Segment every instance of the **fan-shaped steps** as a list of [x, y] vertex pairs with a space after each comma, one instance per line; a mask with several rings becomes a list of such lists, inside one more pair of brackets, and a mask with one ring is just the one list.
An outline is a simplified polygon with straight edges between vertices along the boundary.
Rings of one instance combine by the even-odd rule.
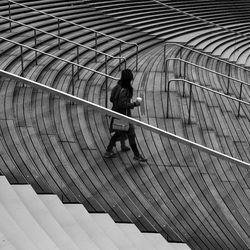
[[[160, 231], [168, 240], [186, 240], [193, 248], [238, 248], [243, 249], [247, 247], [248, 235], [247, 208], [248, 174], [243, 170], [230, 167], [203, 154], [167, 139], [137, 128], [138, 139], [140, 148], [150, 161], [143, 167], [133, 161], [130, 152], [111, 160], [103, 160], [102, 155], [108, 142], [109, 136], [107, 121], [101, 114], [66, 102], [44, 93], [17, 85], [9, 94], [10, 98], [3, 107], [15, 112], [0, 112], [7, 115], [11, 121], [4, 121], [2, 131], [4, 140], [14, 141], [6, 152], [6, 156], [10, 155], [15, 144], [22, 145], [20, 152], [32, 151], [23, 165], [24, 173], [31, 172], [35, 177], [38, 170], [52, 177], [37, 180], [25, 173], [39, 193], [49, 183], [50, 188], [55, 178], [52, 190], [66, 201], [80, 200], [91, 211], [107, 210], [116, 221], [132, 221], [142, 230]], [[144, 100], [143, 104], [135, 114], [139, 119], [181, 135], [218, 148], [225, 142], [231, 144], [230, 133], [220, 136], [221, 142], [216, 141], [213, 124], [209, 119], [213, 109], [198, 99], [201, 93], [197, 91], [192, 116], [192, 125], [185, 124], [187, 105], [187, 98], [180, 98], [181, 92], [177, 84], [173, 87], [171, 97], [176, 97], [175, 103], [171, 102], [171, 113], [175, 119], [165, 119], [164, 115], [166, 107], [166, 93], [163, 92], [164, 76], [162, 69], [162, 48], [156, 46], [144, 51], [139, 63], [139, 70], [134, 80], [135, 95], [141, 95]], [[44, 60], [45, 71], [41, 63], [39, 72], [26, 67], [25, 74], [29, 74], [36, 79], [41, 79], [48, 84], [64, 90], [69, 89], [71, 67]], [[76, 81], [76, 92], [78, 96], [83, 96], [94, 102], [104, 104], [105, 100], [104, 95], [103, 79], [94, 75], [88, 75], [81, 71], [80, 79]], [[43, 161], [50, 163], [48, 169], [41, 164], [36, 168], [39, 163], [35, 150], [29, 149], [31, 142], [41, 151]], [[197, 71], [195, 78], [204, 78], [204, 82], [209, 83], [207, 76]], [[232, 106], [224, 106], [228, 113], [231, 120]], [[221, 115], [221, 111], [214, 107], [217, 116]], [[20, 65], [12, 67], [20, 73]], [[130, 62], [128, 67], [135, 68], [134, 62]], [[25, 165], [36, 162], [30, 169]], [[51, 72], [46, 72], [51, 66], [55, 66]], [[6, 131], [11, 131], [12, 136], [5, 135]], [[119, 72], [114, 70], [113, 74], [119, 77]], [[116, 82], [109, 82], [109, 87], [113, 86]], [[241, 122], [247, 125], [245, 119], [240, 119]], [[18, 136], [18, 140], [10, 139]], [[8, 174], [13, 179], [13, 173]], [[8, 89], [7, 84], [2, 87]], [[218, 100], [219, 104], [225, 101]], [[28, 138], [34, 134], [34, 138]], [[69, 183], [66, 188], [64, 184]], [[245, 188], [240, 187], [244, 184]]]
[[[178, 144], [169, 141], [162, 138], [158, 138], [158, 142], [162, 141], [160, 149], [158, 143], [155, 144], [155, 148], [146, 144], [144, 138], [146, 141], [153, 141], [157, 142], [155, 138], [149, 133], [142, 131], [138, 131], [138, 137], [140, 141], [140, 146], [148, 157], [150, 155], [148, 167], [144, 167], [144, 171], [139, 168], [135, 171], [129, 168], [126, 170], [132, 164], [130, 155], [121, 155], [121, 159], [116, 159], [113, 161], [102, 162], [97, 159], [101, 159], [101, 154], [104, 150], [106, 143], [101, 141], [103, 140], [107, 140], [103, 133], [97, 131], [105, 131], [106, 127], [104, 125], [104, 130], [101, 124], [103, 120], [101, 118], [99, 113], [99, 115], [89, 110], [86, 114], [88, 114], [87, 119], [87, 123], [92, 124], [87, 126], [90, 132], [90, 136], [93, 132], [94, 138], [92, 141], [94, 147], [89, 153], [88, 148], [85, 147], [84, 154], [86, 154], [91, 158], [88, 158], [87, 162], [91, 162], [91, 165], [94, 170], [94, 172], [98, 173], [99, 179], [101, 175], [105, 184], [105, 182], [105, 178], [108, 178], [110, 183], [114, 187], [119, 188], [119, 193], [124, 201], [119, 200], [118, 197], [113, 196], [116, 202], [112, 199], [107, 199], [107, 194], [105, 194], [103, 189], [100, 188], [94, 200], [89, 197], [89, 201], [91, 201], [91, 206], [88, 205], [90, 210], [93, 209], [93, 205], [97, 199], [100, 203], [101, 201], [99, 197], [100, 190], [104, 198], [102, 204], [107, 209], [111, 209], [106, 205], [109, 201], [111, 203], [109, 204], [114, 206], [115, 210], [108, 210], [111, 214], [113, 218], [125, 220], [130, 213], [126, 205], [130, 204], [130, 208], [137, 216], [131, 216], [139, 228], [146, 230], [147, 226], [146, 225], [150, 226], [147, 220], [150, 218], [149, 214], [154, 215], [158, 223], [162, 220], [162, 223], [166, 223], [162, 218], [170, 218], [172, 219], [167, 221], [168, 227], [166, 224], [166, 232], [171, 235], [171, 231], [169, 231], [171, 227], [175, 226], [179, 233], [188, 239], [189, 243], [192, 245], [203, 245], [203, 246], [207, 245], [214, 246], [215, 242], [223, 246], [224, 243], [220, 242], [220, 238], [222, 238], [226, 231], [224, 230], [222, 231], [218, 230], [216, 235], [213, 233], [212, 235], [213, 240], [206, 240], [206, 244], [205, 245], [198, 239], [194, 240], [193, 236], [196, 231], [193, 231], [195, 227], [197, 229], [200, 225], [200, 220], [195, 221], [197, 215], [201, 216], [198, 211], [201, 209], [199, 206], [194, 211], [194, 205], [199, 205], [198, 201], [194, 204], [187, 201], [184, 204], [184, 200], [179, 197], [177, 201], [173, 201], [171, 197], [175, 197], [174, 192], [170, 192], [170, 190], [180, 190], [181, 193], [190, 186], [182, 186], [179, 178], [181, 178], [181, 174], [184, 170], [189, 164], [193, 165], [195, 161], [192, 158], [192, 152], [188, 151], [186, 147], [183, 147]], [[56, 150], [52, 147], [49, 147], [47, 143], [48, 139], [44, 140], [48, 135], [48, 131], [53, 131], [57, 138], [62, 138], [62, 140], [54, 140], [54, 142], [57, 142], [60, 148], [60, 152], [65, 152], [61, 156], [61, 161], [66, 163], [58, 166], [64, 166], [64, 168], [68, 168], [67, 165], [72, 157], [68, 157], [69, 153], [66, 149], [61, 142], [67, 138], [71, 138], [73, 136], [71, 135], [64, 136], [63, 127], [68, 128], [65, 125], [61, 126], [58, 123], [55, 127], [55, 121], [59, 121], [57, 117], [53, 122], [54, 117], [56, 117], [55, 112], [49, 112], [48, 105], [52, 104], [52, 107], [55, 107], [57, 111], [59, 106], [60, 113], [63, 121], [67, 117], [65, 113], [65, 105], [63, 101], [60, 104], [59, 100], [49, 98], [45, 96], [44, 103], [37, 104], [38, 111], [36, 116], [38, 115], [37, 120], [37, 125], [35, 126], [36, 130], [39, 126], [42, 133], [42, 144], [44, 143], [45, 147], [44, 147], [50, 157], [54, 155], [53, 149]], [[146, 100], [147, 102], [152, 104], [152, 87], [149, 83], [155, 80], [162, 81], [161, 84], [157, 85], [154, 90], [155, 99], [159, 101], [157, 92], [162, 88], [157, 86], [163, 86], [164, 79], [163, 77], [163, 73], [160, 73], [162, 68], [161, 61], [159, 55], [163, 56], [161, 51], [156, 47], [154, 52], [152, 49], [148, 51], [148, 55], [144, 58], [151, 58], [151, 64], [141, 64], [140, 72], [138, 74], [137, 79], [141, 81], [141, 84], [136, 81], [135, 85], [138, 90], [140, 94], [145, 93], [149, 94], [144, 96], [146, 104]], [[169, 131], [178, 131], [181, 135], [183, 132], [182, 123], [177, 121], [171, 122], [166, 122], [160, 117], [155, 120], [154, 116], [157, 118], [159, 114], [155, 116], [151, 107], [148, 112], [149, 112], [150, 120], [153, 124], [160, 124], [160, 128], [163, 125]], [[223, 227], [228, 229], [227, 233], [231, 233], [231, 239], [229, 243], [231, 246], [235, 246], [239, 243], [242, 248], [242, 243], [240, 243], [240, 239], [237, 239], [238, 236], [233, 233], [234, 231], [228, 222], [226, 218], [219, 227], [219, 228], [223, 225]], [[202, 178], [201, 173], [197, 172], [195, 179], [196, 183], [199, 179], [200, 185], [203, 183], [203, 189], [198, 191], [200, 189], [194, 189], [194, 193], [199, 193], [199, 199], [201, 199], [200, 195], [204, 192], [203, 190], [205, 188], [204, 183], [204, 178]], [[92, 91], [84, 93], [97, 98], [98, 95], [92, 93], [100, 93], [100, 86], [98, 82], [97, 86], [94, 85], [88, 89]], [[143, 207], [140, 203], [144, 204], [145, 207], [150, 207], [150, 209], [147, 213], [147, 217], [142, 217], [138, 215], [137, 209], [140, 208], [141, 211], [143, 211]], [[216, 204], [216, 200], [211, 196], [210, 191], [207, 191], [206, 195], [203, 199], [209, 199], [211, 206], [211, 210]], [[219, 212], [215, 214], [209, 214], [209, 218], [217, 224], [218, 217], [222, 218], [222, 211], [220, 214]], [[151, 204], [154, 204], [154, 206], [161, 201], [165, 205], [160, 209], [155, 210]], [[180, 213], [177, 211], [185, 211], [188, 206], [193, 207], [184, 214], [186, 215], [179, 215], [180, 217], [176, 216]], [[185, 175], [189, 177], [193, 176], [192, 169], [190, 165], [188, 172], [185, 172]], [[155, 183], [157, 181], [162, 184], [156, 188], [152, 188], [150, 184], [151, 182]], [[74, 179], [78, 178], [75, 171], [70, 171], [71, 179], [74, 175]], [[46, 125], [42, 125], [41, 119], [47, 118]], [[104, 184], [107, 189], [110, 196], [110, 185]], [[140, 183], [140, 193], [136, 193], [136, 188]], [[166, 189], [166, 185], [169, 186], [168, 194], [162, 191]], [[174, 173], [171, 169], [169, 162], [172, 166], [176, 166]], [[204, 163], [198, 166], [202, 169], [205, 169], [205, 165]], [[35, 97], [37, 98], [32, 98], [37, 102], [41, 102], [40, 98]], [[206, 183], [210, 183], [209, 174], [206, 178]], [[183, 221], [184, 218], [190, 218], [190, 215], [193, 220]], [[147, 107], [144, 112], [144, 117], [147, 118]], [[207, 229], [211, 234], [213, 231], [211, 226], [210, 230], [208, 225]], [[68, 176], [66, 172], [60, 172], [61, 176], [62, 175]], [[77, 134], [75, 138], [84, 138], [85, 138]], [[188, 236], [184, 233], [188, 226]], [[103, 138], [100, 140], [97, 136], [98, 134]], [[83, 154], [76, 148], [79, 155]], [[147, 190], [151, 190], [152, 194], [147, 193]], [[98, 161], [99, 168], [95, 165]], [[208, 190], [213, 190], [212, 185]], [[93, 173], [93, 171], [89, 169], [89, 173]], [[144, 193], [145, 197], [139, 197]], [[205, 173], [210, 172], [207, 168]], [[144, 91], [148, 88], [148, 93]], [[75, 105], [70, 105], [69, 107], [73, 106], [73, 110]], [[207, 162], [211, 161], [207, 157]], [[95, 179], [96, 184], [100, 185]], [[159, 71], [158, 73], [154, 73], [154, 71]], [[175, 180], [176, 184], [172, 181], [170, 180]], [[163, 163], [159, 162], [164, 159]], [[158, 50], [158, 54], [154, 53]], [[85, 113], [81, 111], [81, 115]], [[77, 139], [77, 141], [81, 141], [81, 139]], [[71, 145], [67, 141], [66, 144]], [[72, 191], [74, 189], [71, 184]], [[196, 210], [196, 214], [192, 213]], [[188, 238], [192, 235], [192, 239]], [[77, 109], [82, 110], [82, 107]], [[173, 209], [178, 206], [178, 209]], [[97, 101], [96, 98], [92, 100]], [[38, 107], [45, 107], [42, 109]], [[83, 190], [87, 187], [85, 186], [82, 190]], [[56, 106], [53, 105], [57, 102]], [[181, 172], [176, 171], [179, 169]], [[17, 93], [21, 94], [21, 92], [17, 92]], [[25, 115], [24, 117], [30, 117]], [[71, 116], [74, 118], [77, 116]], [[72, 125], [72, 122], [68, 123]], [[177, 130], [178, 127], [181, 130]], [[167, 154], [163, 153], [167, 151]], [[160, 153], [158, 157], [157, 156], [158, 153]], [[147, 185], [144, 188], [143, 185]], [[158, 197], [156, 199], [152, 197]], [[89, 205], [89, 202], [85, 203]], [[156, 167], [157, 166], [163, 166], [161, 167]], [[124, 162], [126, 163], [124, 167]], [[80, 119], [78, 118], [73, 120]], [[111, 176], [115, 176], [115, 180], [114, 177]], [[199, 230], [199, 234], [201, 233]], [[204, 155], [203, 160], [204, 162]], [[128, 173], [125, 175], [123, 174]], [[107, 129], [106, 132], [107, 135]]]

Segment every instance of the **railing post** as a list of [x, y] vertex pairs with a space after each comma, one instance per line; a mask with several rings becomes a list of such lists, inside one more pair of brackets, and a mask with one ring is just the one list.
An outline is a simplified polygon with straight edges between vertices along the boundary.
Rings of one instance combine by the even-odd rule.
[[[185, 76], [185, 71], [186, 73], [185, 69], [186, 63], [185, 61], [181, 61], [180, 71], [181, 69], [180, 73], [180, 76], [184, 78], [185, 79], [186, 79]], [[183, 63], [183, 67], [182, 69], [182, 65]]]
[[165, 60], [164, 65], [165, 71], [164, 69], [165, 75], [165, 86], [164, 91], [166, 92], [167, 91], [166, 87], [167, 81], [167, 73], [166, 66], [167, 68], [166, 64], [167, 66], [167, 60], [166, 62]]
[[20, 46], [21, 60], [21, 74], [22, 78], [24, 74], [24, 68], [23, 55], [23, 48], [21, 44]]
[[12, 31], [12, 27], [11, 20], [10, 21], [11, 17], [11, 3], [12, 2], [8, 1], [8, 5], [9, 17], [9, 31], [11, 32]]
[[35, 51], [35, 58], [36, 66], [38, 64], [37, 55], [37, 33], [35, 28], [34, 30], [34, 46], [36, 50]]
[[108, 84], [107, 69], [107, 55], [105, 55], [105, 75], [106, 73], [105, 80], [105, 106], [107, 109], [108, 103]]
[[[242, 98], [242, 93], [243, 83], [241, 83], [240, 90], [239, 100], [243, 99]], [[239, 102], [238, 111], [237, 117], [238, 116], [239, 118], [240, 114], [241, 102]]]
[[59, 38], [61, 33], [60, 30], [60, 19], [57, 19], [58, 29], [58, 37], [59, 35], [58, 40], [58, 47], [60, 51], [60, 46], [61, 48], [60, 43], [60, 38]]
[[[184, 79], [186, 79], [186, 68], [187, 64], [188, 63], [184, 62], [184, 73], [183, 71], [184, 76], [183, 74]], [[187, 80], [188, 80], [188, 79], [187, 78]]]
[[95, 32], [95, 62], [97, 62], [97, 51], [98, 47], [97, 42], [98, 37], [97, 36], [97, 32]]
[[138, 56], [139, 52], [139, 49], [137, 44], [136, 47], [136, 71], [138, 71], [138, 58], [139, 54]]
[[127, 67], [127, 62], [125, 58], [124, 59], [124, 69], [128, 68]]
[[186, 83], [185, 85], [186, 82], [184, 80], [183, 85], [183, 92], [182, 97], [185, 97], [185, 89]]
[[[164, 60], [163, 58], [164, 62], [164, 66], [166, 62], [166, 44], [164, 45], [164, 49], [163, 53], [165, 54], [163, 56]], [[165, 72], [167, 70], [165, 66], [164, 69]]]
[[[79, 46], [77, 46], [77, 63], [79, 66], [79, 60], [80, 62], [79, 57]], [[80, 68], [78, 65], [77, 70], [77, 75], [78, 81], [80, 77], [79, 74]]]
[[[119, 72], [121, 69], [121, 63], [122, 49], [122, 44], [120, 41], [119, 46], [119, 58], [120, 56], [119, 61]], [[125, 68], [126, 70], [126, 65]]]
[[182, 59], [182, 55], [183, 53], [182, 52], [184, 48], [181, 46], [179, 50], [179, 53], [178, 52], [177, 54], [177, 59], [178, 57], [178, 53], [179, 55], [179, 58]]
[[230, 70], [230, 66], [228, 63], [228, 75], [227, 88], [227, 92], [226, 92], [228, 96], [229, 92], [230, 80], [231, 71]]
[[[183, 77], [183, 79], [186, 79], [186, 65], [187, 65], [185, 61], [183, 61], [182, 60], [181, 58], [180, 63], [180, 72], [181, 70], [182, 67], [181, 66], [182, 62], [183, 62], [184, 67], [183, 65], [184, 69], [183, 67], [183, 76], [181, 75], [181, 71], [180, 74], [180, 76]], [[185, 83], [187, 82], [183, 82], [183, 98], [185, 95]]]
[[169, 115], [169, 109], [170, 95], [170, 81], [168, 81], [167, 96], [167, 112], [166, 116], [168, 119]]
[[189, 98], [190, 96], [189, 100], [188, 115], [188, 124], [192, 123], [191, 122], [191, 106], [192, 92], [192, 85], [190, 85], [190, 89]]
[[173, 60], [173, 68], [174, 70], [175, 61], [179, 61], [179, 68], [178, 66], [179, 72], [176, 73], [178, 74], [177, 77], [181, 77], [182, 75], [182, 65], [183, 63], [181, 57], [180, 60]]
[[167, 70], [169, 62], [169, 60], [166, 60], [165, 63], [165, 93], [166, 91], [166, 85], [169, 80], [168, 78], [168, 74]]
[[[184, 61], [184, 70], [183, 75], [184, 73], [183, 78], [186, 79], [186, 68], [188, 64]], [[185, 90], [186, 82], [183, 82], [183, 98], [185, 95]], [[188, 80], [188, 79], [187, 78], [187, 80]]]
[[75, 92], [74, 94], [74, 86], [75, 88], [74, 84], [75, 86], [74, 81], [74, 66], [72, 63], [72, 84], [71, 82], [72, 88], [72, 94], [74, 97]]

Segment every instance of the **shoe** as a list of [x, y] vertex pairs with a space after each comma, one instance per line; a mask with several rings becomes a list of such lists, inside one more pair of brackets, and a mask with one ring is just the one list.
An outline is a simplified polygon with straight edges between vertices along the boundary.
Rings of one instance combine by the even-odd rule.
[[140, 155], [136, 156], [134, 156], [134, 160], [141, 162], [147, 162], [147, 159]]
[[105, 158], [111, 158], [115, 156], [117, 154], [115, 152], [111, 151], [110, 152], [108, 151], [107, 150], [103, 156]]
[[122, 152], [126, 152], [130, 150], [130, 148], [126, 146], [123, 146], [121, 149]]

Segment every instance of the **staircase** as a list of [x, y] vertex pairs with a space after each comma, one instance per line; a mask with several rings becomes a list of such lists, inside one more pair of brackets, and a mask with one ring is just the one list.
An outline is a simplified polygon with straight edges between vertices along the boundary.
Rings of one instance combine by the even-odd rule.
[[52, 194], [45, 194], [37, 195], [30, 185], [26, 184], [22, 184], [10, 185], [5, 176], [0, 176], [0, 207], [2, 218], [0, 229], [0, 233], [1, 237], [0, 246], [2, 250], [17, 249], [57, 249], [64, 250], [91, 249], [95, 250], [100, 249], [164, 249], [168, 250], [177, 249], [189, 249], [183, 244], [174, 244], [167, 243], [158, 233], [141, 233], [133, 224], [115, 223], [108, 214], [102, 213], [88, 213], [82, 204], [63, 204], [57, 196]]
[[[166, 245], [162, 246], [162, 239], [174, 249], [187, 248], [186, 243], [194, 249], [249, 249], [249, 170], [234, 166], [164, 137], [155, 134], [138, 127], [136, 131], [140, 149], [149, 160], [144, 166], [133, 161], [132, 153], [118, 153], [118, 157], [113, 159], [103, 159], [103, 154], [110, 138], [108, 127], [107, 118], [99, 112], [76, 105], [49, 94], [8, 79], [1, 77], [0, 102], [0, 151], [1, 171], [13, 185], [30, 183], [44, 205], [43, 209], [28, 208], [29, 212], [46, 209], [51, 221], [57, 221], [58, 231], [65, 231], [67, 243], [62, 244], [58, 235], [51, 239], [52, 231], [40, 233], [48, 240], [48, 246], [56, 249], [73, 242], [72, 249], [80, 249], [86, 243], [88, 249], [108, 246], [109, 249], [147, 249], [148, 241], [153, 237], [159, 238], [153, 240], [155, 249], [168, 249]], [[239, 158], [248, 161], [249, 125], [247, 116], [242, 116], [237, 120], [234, 115], [237, 107], [225, 100], [198, 90], [194, 91], [194, 99], [192, 103], [191, 124], [187, 124], [188, 95], [183, 97], [181, 85], [177, 84], [171, 85], [171, 114], [169, 119], [165, 118], [167, 95], [164, 91], [165, 77], [163, 69], [163, 39], [181, 39], [194, 31], [196, 39], [197, 32], [211, 32], [211, 28], [184, 14], [170, 8], [173, 15], [154, 1], [131, 1], [64, 1], [19, 1], [39, 9], [129, 41], [138, 43], [140, 49], [137, 72], [134, 57], [135, 51], [124, 47], [121, 54], [129, 60], [127, 66], [134, 71], [134, 94], [143, 98], [141, 108], [133, 110], [133, 115], [140, 120], [168, 131]], [[27, 50], [24, 55], [24, 66], [23, 75], [28, 78], [67, 92], [72, 93], [72, 82], [74, 82], [74, 95], [104, 106], [106, 92], [105, 79], [96, 74], [83, 70], [79, 70], [79, 80], [76, 74], [72, 78], [72, 69], [68, 64], [39, 54], [37, 66], [34, 54]], [[12, 5], [12, 19], [46, 30], [57, 35], [57, 23], [45, 16]], [[57, 40], [41, 33], [38, 37], [38, 49], [69, 60], [76, 60], [76, 50], [67, 43], [62, 43], [59, 51]], [[20, 47], [1, 40], [1, 69], [21, 75]], [[10, 33], [8, 21], [1, 20], [4, 37], [34, 47], [33, 32], [18, 25], [13, 25]], [[225, 90], [226, 80], [196, 69], [189, 68], [188, 75], [189, 79], [218, 90]], [[76, 26], [62, 24], [61, 35], [74, 41], [83, 43], [94, 48], [94, 36]], [[225, 65], [197, 54], [184, 52], [183, 58], [214, 69], [218, 68], [223, 72], [227, 72]], [[99, 70], [104, 70], [103, 57], [99, 56], [96, 63], [93, 52], [82, 50], [80, 64]], [[101, 39], [97, 49], [119, 56], [119, 44], [108, 39]], [[24, 245], [22, 249], [39, 249], [39, 245], [27, 236], [26, 231], [21, 233], [29, 246]], [[108, 73], [115, 77], [120, 78], [119, 62], [109, 64]], [[167, 47], [166, 58], [175, 57], [178, 49], [175, 45]], [[1, 2], [1, 16], [8, 17], [8, 6]], [[39, 214], [32, 228], [45, 227]], [[98, 226], [103, 219], [110, 226], [115, 222], [119, 229], [108, 228], [103, 229], [103, 222]], [[0, 235], [11, 246], [18, 248], [3, 231]], [[235, 70], [231, 73], [241, 79], [247, 77], [243, 72]], [[229, 93], [236, 96], [239, 92], [239, 88], [232, 84]], [[169, 69], [170, 77], [178, 76], [177, 66]], [[108, 80], [108, 94], [117, 81]], [[69, 224], [74, 233], [80, 230], [82, 237], [63, 228]], [[216, 41], [218, 48], [224, 44], [223, 39]], [[164, 26], [166, 13], [169, 18], [169, 24]], [[87, 214], [88, 218], [82, 218], [80, 214]], [[72, 217], [77, 221], [77, 225], [71, 221]], [[151, 17], [155, 24], [149, 24]], [[192, 1], [184, 1], [191, 6]], [[184, 10], [182, 5], [174, 5]], [[99, 239], [94, 239], [96, 231]], [[103, 236], [108, 232], [108, 240]], [[37, 203], [27, 201], [28, 205]], [[250, 95], [245, 91], [245, 98]], [[141, 15], [139, 7], [143, 9]], [[124, 7], [119, 8], [118, 3]]]

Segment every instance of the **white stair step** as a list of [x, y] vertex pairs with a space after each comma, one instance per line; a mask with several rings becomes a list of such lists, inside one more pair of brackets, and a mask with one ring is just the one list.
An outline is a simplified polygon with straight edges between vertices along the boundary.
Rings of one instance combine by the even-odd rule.
[[4, 176], [0, 176], [0, 202], [6, 209], [11, 216], [16, 222], [23, 230], [37, 247], [37, 248], [42, 250], [46, 249], [51, 250], [59, 250], [55, 244], [40, 226], [29, 212], [18, 196], [15, 192], [12, 187]]
[[174, 250], [191, 250], [191, 249], [187, 244], [183, 243], [169, 243], [173, 249]]
[[144, 234], [144, 238], [145, 236], [149, 241], [154, 243], [154, 247], [158, 250], [173, 250], [173, 248], [169, 247], [169, 244], [165, 238], [164, 240], [164, 238], [161, 234], [157, 233], [142, 233]]
[[68, 211], [60, 200], [56, 195], [39, 195], [39, 197], [47, 207], [52, 215], [53, 215], [58, 222], [61, 226], [68, 234], [78, 246], [80, 249], [93, 250], [97, 250], [99, 249], [95, 244], [88, 236], [86, 232], [81, 228], [77, 222], [73, 217]]
[[64, 204], [66, 208], [72, 215], [81, 227], [87, 232], [90, 237], [96, 244], [100, 249], [105, 250], [118, 250], [118, 249], [109, 237], [97, 224], [82, 204]]
[[12, 185], [13, 188], [19, 196], [29, 211], [40, 225], [50, 237], [56, 244], [60, 250], [80, 250], [77, 246], [69, 236], [62, 228], [56, 220], [51, 214], [47, 207], [46, 207], [37, 194], [31, 186], [32, 185]]
[[135, 250], [136, 248], [128, 238], [120, 229], [117, 225], [108, 214], [104, 214], [100, 213], [101, 214], [91, 214], [91, 216], [96, 222], [109, 236], [118, 248], [122, 250]]
[[20, 227], [19, 227], [15, 221], [10, 215], [1, 202], [0, 205], [0, 211], [1, 217], [0, 230], [8, 239], [15, 248], [19, 250], [38, 250], [38, 249], [31, 240]]
[[9, 240], [1, 231], [0, 229], [0, 249], [3, 250], [14, 250], [18, 249], [14, 247], [14, 246]]
[[117, 225], [134, 244], [138, 250], [156, 250], [152, 242], [151, 242], [146, 238], [134, 224], [124, 223], [118, 223]]
[[186, 245], [188, 244], [182, 243], [173, 243], [169, 242], [165, 239], [164, 238], [161, 234], [157, 233], [143, 233], [152, 243], [153, 241], [155, 245], [154, 245], [157, 250], [190, 250], [190, 248]]

